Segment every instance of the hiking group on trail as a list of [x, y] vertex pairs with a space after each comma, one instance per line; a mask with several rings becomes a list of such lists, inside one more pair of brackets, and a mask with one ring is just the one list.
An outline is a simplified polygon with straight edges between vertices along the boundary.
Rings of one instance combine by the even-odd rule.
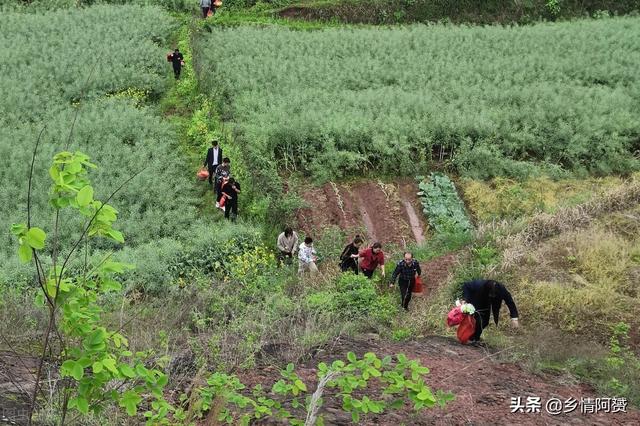
[[[462, 284], [462, 300], [447, 314], [447, 325], [458, 327], [457, 334], [461, 343], [477, 343], [480, 339], [483, 329], [489, 325], [491, 313], [497, 326], [499, 313], [503, 300], [509, 309], [513, 327], [518, 327], [518, 311], [511, 295], [503, 284], [493, 280], [477, 279]], [[208, 180], [214, 194], [215, 206], [223, 210], [225, 218], [235, 222], [238, 215], [238, 200], [241, 193], [240, 183], [231, 175], [231, 160], [224, 156], [218, 140], [214, 139], [207, 150], [202, 169], [196, 174], [200, 180]], [[351, 242], [346, 245], [340, 254], [338, 266], [343, 273], [350, 272], [356, 275], [361, 274], [371, 280], [378, 269], [381, 278], [385, 279], [385, 255], [381, 242], [375, 242], [362, 250], [365, 241], [360, 235], [356, 235]], [[300, 244], [298, 234], [290, 227], [286, 227], [277, 237], [276, 245], [278, 263], [290, 265], [297, 254], [298, 262], [298, 273], [300, 277], [315, 276], [319, 274], [317, 253], [313, 244], [313, 238], [307, 235]], [[408, 312], [413, 293], [422, 293], [422, 268], [411, 252], [405, 251], [402, 259], [396, 264], [388, 286], [393, 287], [397, 280], [400, 296], [400, 306]]]
[[209, 184], [213, 188], [215, 203], [215, 207], [224, 211], [224, 217], [234, 222], [236, 221], [238, 214], [238, 199], [241, 192], [240, 184], [235, 178], [231, 176], [231, 162], [229, 158], [223, 156], [223, 152], [218, 140], [214, 139], [211, 143], [211, 147], [207, 151], [202, 168], [197, 174], [198, 178], [202, 180], [208, 180]]

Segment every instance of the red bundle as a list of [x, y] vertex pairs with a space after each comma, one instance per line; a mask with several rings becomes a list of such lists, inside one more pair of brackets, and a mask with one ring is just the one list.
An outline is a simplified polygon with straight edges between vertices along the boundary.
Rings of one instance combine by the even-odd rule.
[[201, 169], [197, 172], [197, 179], [203, 181], [208, 179], [209, 177], [209, 173], [205, 168]]
[[475, 333], [476, 325], [476, 321], [473, 315], [463, 314], [463, 318], [458, 327], [457, 332], [457, 337], [461, 344], [466, 344], [472, 338]]

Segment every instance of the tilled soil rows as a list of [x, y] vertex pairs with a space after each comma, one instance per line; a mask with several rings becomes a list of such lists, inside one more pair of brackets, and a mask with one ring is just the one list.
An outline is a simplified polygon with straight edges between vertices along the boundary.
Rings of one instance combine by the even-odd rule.
[[307, 206], [297, 212], [298, 226], [307, 235], [320, 236], [332, 227], [341, 229], [350, 234], [360, 234], [366, 237], [370, 243], [378, 241], [384, 244], [392, 244], [403, 247], [412, 242], [424, 243], [427, 226], [416, 194], [417, 186], [409, 181], [401, 180], [390, 183], [369, 180], [350, 183], [328, 183], [320, 187], [308, 187], [300, 192]]

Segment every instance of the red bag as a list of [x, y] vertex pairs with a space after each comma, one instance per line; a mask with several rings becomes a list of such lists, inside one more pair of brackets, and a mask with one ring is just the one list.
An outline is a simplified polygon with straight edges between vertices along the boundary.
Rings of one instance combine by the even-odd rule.
[[197, 179], [201, 181], [208, 179], [209, 175], [209, 173], [205, 168], [201, 169], [197, 172]]
[[473, 315], [463, 314], [463, 318], [458, 327], [457, 332], [457, 337], [461, 344], [466, 344], [472, 338], [475, 333], [476, 325], [476, 321]]
[[166, 57], [167, 61], [168, 62], [172, 62], [173, 56], [173, 54], [172, 53], [168, 53]]
[[449, 327], [456, 326], [460, 324], [463, 318], [463, 314], [460, 307], [456, 306], [452, 309], [451, 309], [447, 316], [446, 322]]
[[213, 13], [211, 9], [209, 9], [207, 13], [207, 17], [209, 17], [213, 16]]
[[421, 278], [421, 276], [417, 276], [415, 279], [414, 288], [413, 286], [412, 293], [421, 294], [423, 293], [423, 286]]
[[219, 206], [220, 208], [224, 208], [225, 202], [226, 204], [226, 199], [228, 199], [224, 196], [222, 196], [219, 202]]

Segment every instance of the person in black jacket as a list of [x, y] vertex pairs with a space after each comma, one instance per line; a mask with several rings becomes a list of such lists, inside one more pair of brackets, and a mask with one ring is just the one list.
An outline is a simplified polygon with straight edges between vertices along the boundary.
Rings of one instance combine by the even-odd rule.
[[[211, 143], [212, 145], [207, 151], [205, 159], [204, 164], [207, 168], [209, 173], [209, 184], [213, 184], [215, 177], [217, 167], [222, 163], [223, 155], [222, 148], [218, 146], [218, 140], [213, 139]], [[216, 192], [218, 192], [217, 187], [216, 188]]]
[[343, 250], [340, 256], [340, 267], [342, 272], [347, 272], [345, 271], [352, 270], [356, 274], [358, 274], [358, 262], [359, 252], [360, 248], [363, 243], [363, 239], [358, 235], [356, 235], [352, 242], [347, 245]]
[[222, 188], [222, 194], [226, 199], [224, 207], [225, 209], [225, 213], [224, 215], [226, 219], [231, 219], [234, 223], [238, 214], [238, 197], [240, 193], [240, 185], [232, 176]]
[[175, 78], [175, 79], [179, 79], [182, 65], [184, 64], [184, 59], [182, 54], [177, 47], [176, 47], [174, 51], [171, 55], [170, 57], [173, 67]]
[[415, 284], [416, 276], [421, 276], [421, 269], [419, 263], [412, 257], [412, 253], [408, 252], [405, 252], [404, 259], [399, 262], [398, 263], [392, 275], [390, 287], [393, 287], [396, 279], [399, 276], [398, 284], [400, 289], [401, 297], [401, 303], [403, 308], [408, 311], [408, 308], [411, 297], [412, 290]]
[[518, 311], [511, 295], [504, 285], [493, 280], [488, 280], [478, 279], [473, 281], [465, 282], [462, 288], [464, 302], [470, 303], [475, 307], [476, 313], [476, 331], [471, 340], [472, 343], [479, 341], [483, 330], [489, 324], [491, 311], [492, 312], [495, 324], [498, 324], [500, 308], [504, 300], [510, 312], [513, 327], [518, 327]]

